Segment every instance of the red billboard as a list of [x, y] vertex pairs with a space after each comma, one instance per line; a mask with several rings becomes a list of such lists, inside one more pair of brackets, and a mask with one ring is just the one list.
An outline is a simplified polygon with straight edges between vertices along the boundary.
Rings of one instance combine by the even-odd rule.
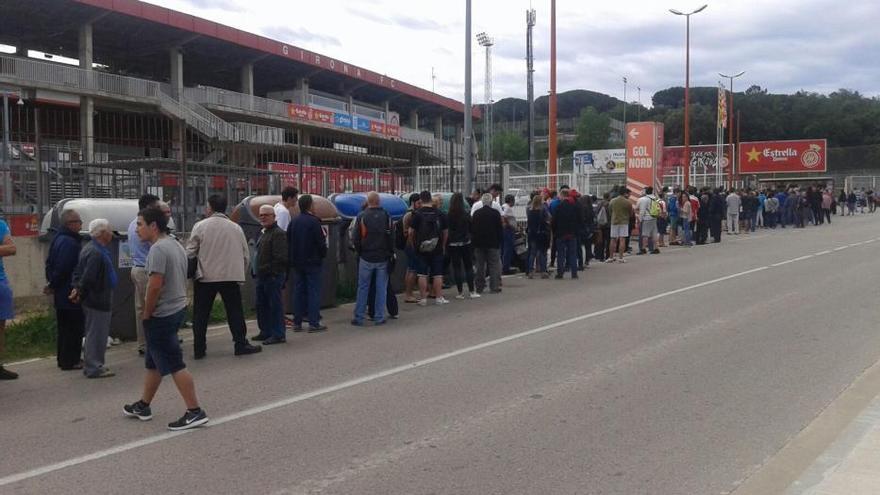
[[738, 174], [785, 173], [827, 172], [827, 143], [825, 139], [810, 140], [774, 141], [746, 142], [740, 143], [738, 157], [739, 167]]
[[[716, 174], [717, 150], [717, 146], [713, 144], [711, 145], [690, 145], [690, 162], [692, 169], [692, 173], [697, 175], [712, 174]], [[681, 169], [684, 162], [684, 146], [666, 146], [664, 150], [661, 169], [662, 173], [658, 173], [659, 176], [668, 175], [677, 175], [683, 173]], [[724, 145], [722, 158], [721, 162], [722, 170], [725, 170], [729, 163], [729, 157], [731, 149], [729, 145]]]
[[330, 125], [334, 125], [334, 113], [327, 111], [311, 108], [309, 118], [312, 121]]
[[630, 191], [637, 195], [641, 195], [645, 187], [654, 186], [657, 178], [657, 169], [660, 165], [663, 154], [664, 128], [662, 123], [649, 122], [627, 123], [626, 130], [626, 164], [627, 186]]

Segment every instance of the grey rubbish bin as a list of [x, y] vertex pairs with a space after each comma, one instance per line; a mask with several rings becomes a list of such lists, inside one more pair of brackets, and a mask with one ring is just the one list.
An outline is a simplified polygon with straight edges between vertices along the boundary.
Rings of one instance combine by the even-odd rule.
[[[88, 225], [93, 219], [103, 218], [108, 220], [114, 233], [113, 240], [108, 248], [118, 276], [118, 284], [113, 293], [113, 303], [111, 321], [111, 336], [125, 340], [136, 340], [136, 325], [134, 303], [134, 287], [130, 279], [131, 263], [127, 242], [127, 230], [130, 223], [138, 214], [138, 201], [129, 199], [78, 198], [61, 200], [45, 214], [41, 222], [40, 239], [50, 243], [61, 226], [61, 214], [67, 210], [76, 210], [83, 220], [82, 234], [84, 238], [84, 242], [88, 242]], [[173, 220], [170, 226], [173, 228]]]

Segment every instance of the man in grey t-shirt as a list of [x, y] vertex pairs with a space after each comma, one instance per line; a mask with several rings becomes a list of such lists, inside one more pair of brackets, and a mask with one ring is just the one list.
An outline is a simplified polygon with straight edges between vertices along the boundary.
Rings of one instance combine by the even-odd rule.
[[179, 420], [168, 424], [168, 428], [175, 431], [193, 428], [207, 423], [209, 419], [204, 410], [199, 407], [192, 375], [186, 369], [177, 335], [178, 330], [185, 315], [186, 299], [187, 257], [182, 246], [168, 237], [167, 218], [161, 210], [147, 207], [139, 213], [137, 221], [137, 233], [141, 240], [152, 245], [145, 264], [148, 280], [142, 317], [146, 344], [145, 364], [147, 369], [141, 400], [123, 406], [124, 415], [146, 421], [152, 419], [150, 404], [158, 389], [163, 377], [170, 374], [188, 409]]

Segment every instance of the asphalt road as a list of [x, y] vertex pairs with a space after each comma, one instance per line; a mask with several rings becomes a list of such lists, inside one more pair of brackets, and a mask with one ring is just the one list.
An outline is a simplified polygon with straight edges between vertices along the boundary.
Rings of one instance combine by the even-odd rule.
[[119, 376], [106, 380], [87, 380], [75, 373], [59, 373], [50, 359], [18, 366], [22, 379], [0, 384], [0, 493], [99, 493], [566, 494], [727, 494], [763, 465], [880, 357], [877, 294], [880, 215], [839, 219], [831, 226], [726, 237], [720, 245], [668, 249], [658, 256], [631, 256], [627, 264], [594, 266], [577, 281], [505, 279], [503, 294], [426, 309], [404, 304], [402, 318], [378, 329], [349, 327], [350, 307], [324, 312], [331, 331], [325, 334], [290, 334], [287, 345], [268, 348], [260, 355], [235, 359], [227, 331], [214, 331], [205, 361], [190, 362], [202, 403], [213, 420], [209, 427], [181, 434], [165, 432], [165, 425], [184, 411], [171, 381], [166, 382], [153, 404], [154, 421], [140, 422], [121, 417], [121, 405], [139, 398], [141, 363], [129, 345], [108, 352], [108, 364]]

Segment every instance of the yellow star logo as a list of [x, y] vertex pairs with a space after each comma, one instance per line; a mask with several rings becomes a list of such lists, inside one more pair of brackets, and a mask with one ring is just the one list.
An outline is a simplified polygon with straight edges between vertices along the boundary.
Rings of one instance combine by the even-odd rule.
[[755, 147], [752, 147], [751, 151], [749, 151], [746, 153], [748, 156], [748, 161], [750, 162], [754, 161], [757, 162], [759, 161], [759, 157], [761, 154], [761, 152], [757, 151]]

